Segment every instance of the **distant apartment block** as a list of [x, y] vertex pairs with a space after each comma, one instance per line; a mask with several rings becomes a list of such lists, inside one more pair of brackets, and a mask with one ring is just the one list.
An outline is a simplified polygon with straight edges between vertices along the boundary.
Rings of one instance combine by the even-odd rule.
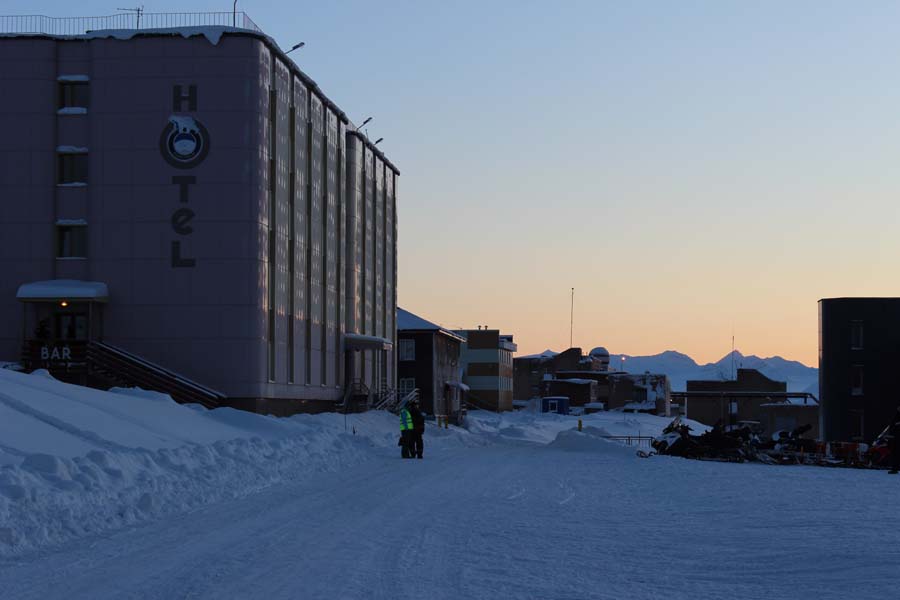
[[499, 411], [513, 410], [513, 355], [517, 348], [512, 335], [501, 334], [498, 329], [481, 329], [456, 331], [465, 341], [462, 346], [461, 361], [464, 371], [464, 382], [469, 386], [468, 399], [469, 403], [482, 408]]
[[856, 441], [870, 443], [887, 425], [900, 400], [900, 298], [832, 298], [819, 300], [819, 368], [822, 427], [824, 438], [830, 441]]

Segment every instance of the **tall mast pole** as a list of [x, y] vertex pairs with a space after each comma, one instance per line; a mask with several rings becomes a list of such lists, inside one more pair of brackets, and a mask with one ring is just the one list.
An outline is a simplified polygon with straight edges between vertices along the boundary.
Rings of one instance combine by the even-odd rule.
[[569, 348], [573, 348], [573, 334], [574, 312], [574, 286], [571, 289], [571, 295], [570, 318], [570, 343]]

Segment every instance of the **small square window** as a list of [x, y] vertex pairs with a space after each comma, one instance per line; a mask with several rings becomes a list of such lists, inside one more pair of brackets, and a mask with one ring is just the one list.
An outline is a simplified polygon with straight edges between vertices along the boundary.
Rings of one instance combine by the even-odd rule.
[[57, 258], [83, 258], [87, 256], [87, 227], [83, 225], [61, 225], [57, 227]]
[[62, 184], [79, 183], [87, 183], [88, 179], [88, 154], [61, 154], [58, 156], [59, 162], [58, 183]]
[[411, 361], [415, 360], [415, 340], [409, 339], [401, 339], [399, 342], [399, 361]]
[[398, 389], [400, 397], [402, 398], [407, 395], [415, 389], [415, 378], [401, 378], [399, 381]]
[[69, 108], [74, 107], [87, 108], [89, 105], [89, 84], [86, 82], [61, 82], [59, 85], [59, 108]]

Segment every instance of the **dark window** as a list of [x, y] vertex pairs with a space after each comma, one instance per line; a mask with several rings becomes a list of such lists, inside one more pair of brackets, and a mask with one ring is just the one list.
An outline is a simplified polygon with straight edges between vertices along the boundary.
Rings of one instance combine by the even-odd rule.
[[87, 82], [63, 82], [59, 84], [60, 95], [59, 93], [59, 108], [79, 107], [86, 108], [89, 106], [89, 88]]
[[863, 365], [853, 365], [851, 368], [851, 395], [856, 396], [862, 396], [863, 394], [864, 378]]
[[402, 398], [411, 393], [416, 387], [415, 378], [400, 378], [398, 386], [399, 395]]
[[851, 321], [851, 349], [863, 349], [864, 338], [863, 337], [863, 321]]
[[62, 340], [82, 340], [87, 339], [87, 316], [82, 313], [77, 313], [73, 314], [56, 314], [57, 339]]
[[415, 360], [415, 340], [407, 339], [401, 339], [399, 342], [399, 360], [404, 361], [411, 361]]
[[58, 183], [62, 184], [77, 183], [87, 183], [88, 179], [88, 154], [59, 154], [59, 176]]
[[80, 257], [87, 257], [87, 227], [83, 225], [61, 225], [57, 227], [57, 257], [61, 258]]

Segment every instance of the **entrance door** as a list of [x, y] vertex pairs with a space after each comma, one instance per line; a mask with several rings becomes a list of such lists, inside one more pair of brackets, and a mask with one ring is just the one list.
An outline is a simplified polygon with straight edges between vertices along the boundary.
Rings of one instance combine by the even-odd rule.
[[77, 340], [88, 340], [88, 318], [85, 313], [75, 312], [66, 312], [55, 314], [55, 339], [68, 341]]

